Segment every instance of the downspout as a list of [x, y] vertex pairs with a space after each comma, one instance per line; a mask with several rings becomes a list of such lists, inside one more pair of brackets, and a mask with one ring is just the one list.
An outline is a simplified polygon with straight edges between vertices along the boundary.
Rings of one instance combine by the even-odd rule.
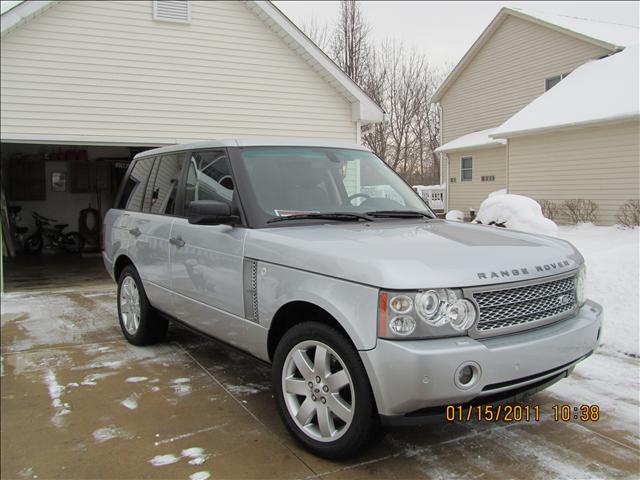
[[[446, 155], [443, 151], [439, 153], [440, 165], [440, 185], [445, 184], [444, 207], [444, 211], [445, 215], [448, 211], [449, 197], [449, 182], [448, 163]], [[443, 137], [444, 117], [442, 108], [439, 102], [436, 105], [440, 121], [439, 138], [439, 145], [442, 146], [443, 144]]]

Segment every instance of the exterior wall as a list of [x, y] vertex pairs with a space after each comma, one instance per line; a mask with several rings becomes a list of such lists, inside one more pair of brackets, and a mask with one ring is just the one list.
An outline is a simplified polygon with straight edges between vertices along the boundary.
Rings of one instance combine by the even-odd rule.
[[[509, 192], [526, 195], [539, 200], [545, 199], [560, 202], [570, 199], [589, 199], [599, 204], [599, 224], [614, 224], [620, 207], [629, 199], [640, 199], [640, 124], [637, 120], [612, 125], [561, 131], [540, 135], [509, 138]], [[558, 220], [562, 221], [567, 219], [561, 216]]]
[[152, 1], [83, 1], [62, 2], [3, 37], [1, 47], [1, 126], [3, 140], [67, 141], [71, 138], [94, 142], [158, 145], [204, 139], [240, 136], [300, 136], [356, 140], [356, 124], [352, 121], [351, 104], [308, 65], [300, 55], [292, 50], [241, 2], [192, 2], [192, 20], [190, 24], [152, 21]]
[[544, 79], [558, 74], [570, 72], [587, 61], [609, 53], [605, 49], [542, 26], [509, 15], [445, 93], [440, 102], [443, 110], [443, 144], [465, 134], [498, 126], [544, 92]]
[[[495, 148], [452, 152], [447, 154], [449, 161], [449, 180], [453, 177], [457, 180], [453, 183], [449, 182], [449, 199], [448, 210], [459, 210], [468, 215], [469, 209], [474, 208], [477, 212], [482, 201], [492, 192], [506, 187], [506, 147], [499, 147]], [[461, 157], [472, 156], [473, 160], [473, 176], [472, 181], [461, 182], [460, 168], [461, 164]], [[481, 176], [495, 176], [495, 181], [481, 182]]]

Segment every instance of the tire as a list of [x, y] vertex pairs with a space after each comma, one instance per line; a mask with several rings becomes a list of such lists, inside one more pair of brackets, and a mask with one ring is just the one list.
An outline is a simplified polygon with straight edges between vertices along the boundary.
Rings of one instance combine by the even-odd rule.
[[71, 232], [64, 235], [63, 238], [63, 249], [69, 253], [81, 253], [83, 249], [84, 245], [84, 240], [79, 233], [75, 232]]
[[128, 265], [122, 271], [118, 280], [117, 297], [117, 303], [119, 322], [123, 334], [129, 343], [140, 346], [158, 343], [165, 338], [169, 321], [158, 314], [149, 302], [137, 271], [132, 265]]
[[41, 235], [37, 234], [33, 234], [26, 239], [23, 246], [25, 252], [29, 254], [36, 254], [40, 253], [43, 247], [43, 240]]
[[[367, 374], [356, 350], [347, 338], [334, 328], [320, 322], [304, 322], [293, 327], [285, 333], [276, 348], [273, 364], [272, 381], [279, 413], [287, 429], [304, 448], [321, 457], [334, 460], [351, 457], [364, 447], [368, 442], [378, 437], [379, 427], [379, 418]], [[303, 359], [308, 366], [297, 367]], [[328, 359], [316, 366], [323, 357]], [[316, 357], [320, 348], [320, 356]]]

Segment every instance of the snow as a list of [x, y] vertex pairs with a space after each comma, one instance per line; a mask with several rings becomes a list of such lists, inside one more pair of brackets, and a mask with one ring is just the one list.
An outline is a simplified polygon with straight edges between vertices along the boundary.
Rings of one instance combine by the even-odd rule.
[[116, 438], [123, 438], [128, 439], [133, 437], [131, 434], [122, 429], [118, 428], [113, 425], [109, 425], [109, 426], [98, 429], [94, 431], [92, 435], [96, 441], [100, 443]]
[[540, 205], [534, 200], [525, 196], [502, 193], [505, 191], [498, 191], [490, 194], [488, 198], [483, 201], [474, 221], [476, 223], [481, 223], [486, 225], [492, 222], [499, 224], [503, 223], [506, 228], [532, 233], [538, 233], [552, 235], [557, 232], [557, 225], [552, 221], [544, 217]]
[[580, 17], [556, 14], [545, 12], [511, 7], [511, 10], [522, 13], [578, 34], [584, 35], [594, 39], [606, 42], [618, 47], [624, 47], [638, 44], [640, 34], [640, 30], [638, 26], [607, 22], [605, 21]]
[[121, 404], [122, 405], [126, 408], [130, 410], [134, 410], [138, 408], [138, 405], [137, 396], [134, 394], [122, 401]]
[[449, 220], [463, 222], [465, 216], [463, 212], [458, 210], [451, 210], [445, 215], [446, 220]]
[[496, 128], [492, 128], [467, 134], [457, 138], [441, 146], [434, 151], [437, 152], [447, 152], [466, 149], [474, 147], [482, 147], [501, 146], [506, 144], [506, 140], [492, 138], [491, 136]]
[[130, 377], [126, 379], [126, 382], [132, 383], [136, 383], [145, 381], [149, 378], [145, 377], [142, 377]]
[[210, 473], [207, 471], [199, 471], [189, 476], [189, 480], [206, 480], [210, 478]]
[[501, 125], [491, 135], [495, 137], [505, 138], [516, 134], [521, 134], [559, 127], [635, 118], [640, 117], [640, 89], [639, 80], [640, 72], [639, 61], [640, 51], [637, 45], [600, 60], [593, 60], [579, 67], [554, 87], [533, 101]]
[[640, 260], [640, 237], [638, 228], [625, 228], [614, 226], [595, 226], [591, 224], [583, 224], [576, 226], [561, 226], [555, 236], [571, 242], [584, 256], [587, 269], [586, 297], [604, 305], [604, 326], [601, 341], [605, 350], [640, 356], [639, 335], [640, 287], [639, 282]]
[[158, 455], [148, 461], [154, 466], [163, 466], [175, 463], [179, 461], [179, 458], [172, 454], [167, 454], [165, 455]]

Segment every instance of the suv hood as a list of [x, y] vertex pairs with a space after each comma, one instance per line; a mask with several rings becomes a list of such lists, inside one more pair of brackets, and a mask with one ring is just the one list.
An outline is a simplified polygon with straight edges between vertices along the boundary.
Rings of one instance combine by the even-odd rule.
[[570, 243], [559, 239], [488, 226], [436, 220], [392, 220], [367, 223], [338, 223], [250, 230], [246, 238], [245, 256], [280, 265], [387, 289], [407, 289], [464, 287], [520, 281], [552, 275], [576, 269], [583, 261], [582, 256]]

